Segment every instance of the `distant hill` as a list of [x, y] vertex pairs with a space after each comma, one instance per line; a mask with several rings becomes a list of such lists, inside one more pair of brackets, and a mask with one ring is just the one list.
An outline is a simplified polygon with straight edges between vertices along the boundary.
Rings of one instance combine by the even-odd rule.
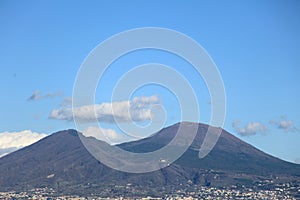
[[[188, 149], [178, 160], [167, 167], [153, 172], [141, 174], [133, 174], [117, 171], [106, 166], [92, 156], [85, 148], [80, 139], [80, 133], [75, 130], [68, 130], [57, 132], [33, 144], [1, 158], [0, 159], [0, 191], [11, 190], [25, 190], [37, 187], [51, 187], [65, 193], [85, 193], [95, 190], [100, 187], [122, 185], [130, 184], [145, 188], [166, 187], [175, 188], [179, 188], [186, 183], [198, 185], [215, 186], [242, 185], [252, 184], [257, 181], [267, 179], [273, 179], [280, 182], [293, 181], [300, 183], [300, 165], [295, 164], [284, 161], [269, 155], [242, 141], [231, 134], [223, 130], [221, 135], [214, 149], [203, 159], [198, 159], [199, 148], [202, 143], [209, 125], [192, 123], [178, 123], [169, 127], [163, 129], [157, 133], [147, 138], [141, 140], [119, 144], [119, 147], [128, 151], [137, 152], [149, 152], [160, 148], [168, 144], [175, 135], [178, 129], [179, 125], [188, 126], [198, 126], [198, 131], [193, 143]], [[93, 138], [88, 139], [100, 142]]]

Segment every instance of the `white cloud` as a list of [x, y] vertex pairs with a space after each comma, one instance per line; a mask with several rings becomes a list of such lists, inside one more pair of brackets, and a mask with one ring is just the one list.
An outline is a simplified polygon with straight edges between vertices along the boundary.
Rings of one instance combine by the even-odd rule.
[[57, 92], [45, 94], [43, 95], [40, 94], [40, 91], [36, 90], [28, 99], [28, 101], [38, 100], [48, 98], [59, 96], [63, 95], [62, 94], [61, 92]]
[[248, 136], [257, 134], [259, 132], [264, 132], [268, 130], [268, 128], [267, 126], [262, 124], [259, 122], [251, 122], [247, 124], [247, 125], [243, 127], [239, 127], [239, 121], [234, 121], [232, 124], [233, 127], [238, 134], [242, 136]]
[[87, 128], [83, 131], [84, 136], [88, 137], [89, 136], [96, 138], [96, 139], [104, 141], [110, 144], [116, 144], [128, 141], [129, 138], [124, 135], [118, 134], [115, 130], [111, 129], [106, 129], [92, 126]]
[[276, 128], [283, 130], [287, 132], [294, 132], [298, 130], [294, 125], [292, 121], [282, 118], [282, 119], [278, 121], [274, 120], [270, 121], [270, 125], [271, 124], [276, 126]]
[[291, 128], [293, 124], [292, 121], [287, 121], [283, 120], [279, 122], [278, 127], [280, 129], [282, 129], [287, 130]]
[[49, 118], [60, 120], [65, 120], [69, 121], [73, 120], [73, 114], [76, 118], [76, 119], [82, 122], [92, 122], [99, 121], [109, 123], [122, 122], [141, 121], [152, 120], [153, 114], [151, 111], [151, 107], [154, 105], [160, 104], [159, 98], [155, 95], [148, 97], [136, 97], [130, 101], [123, 101], [108, 103], [97, 104], [93, 105], [89, 105], [78, 107], [73, 108], [67, 107], [62, 107], [58, 109], [55, 109], [50, 113]]
[[41, 134], [27, 130], [23, 130], [25, 131], [15, 132], [4, 132], [0, 133], [0, 157], [5, 155], [6, 154], [18, 149], [29, 145], [47, 136], [46, 134]]

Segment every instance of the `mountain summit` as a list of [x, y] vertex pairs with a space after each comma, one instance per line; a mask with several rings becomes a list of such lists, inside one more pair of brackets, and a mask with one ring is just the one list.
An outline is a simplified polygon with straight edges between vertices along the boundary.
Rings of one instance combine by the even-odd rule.
[[[119, 144], [118, 147], [131, 152], [148, 152], [159, 149], [169, 143], [176, 134], [179, 126], [198, 126], [198, 130], [195, 138], [192, 144], [180, 158], [166, 167], [162, 169], [152, 172], [140, 174], [134, 174], [117, 171], [106, 166], [92, 156], [85, 148], [80, 139], [83, 135], [75, 130], [68, 130], [57, 132], [33, 144], [1, 158], [0, 159], [0, 190], [24, 190], [39, 187], [51, 187], [59, 189], [65, 192], [79, 192], [84, 193], [81, 188], [96, 188], [111, 185], [123, 185], [130, 184], [137, 185], [141, 187], [176, 187], [188, 182], [192, 184], [201, 185], [223, 186], [234, 185], [242, 185], [251, 184], [259, 180], [270, 179], [283, 182], [287, 180], [300, 182], [300, 165], [290, 163], [279, 159], [265, 153], [246, 143], [224, 130], [223, 130], [217, 143], [213, 149], [206, 157], [199, 159], [199, 150], [209, 126], [204, 124], [189, 123], [185, 122], [176, 124], [165, 128], [149, 137], [136, 141]], [[89, 139], [99, 143], [99, 141], [93, 138]]]

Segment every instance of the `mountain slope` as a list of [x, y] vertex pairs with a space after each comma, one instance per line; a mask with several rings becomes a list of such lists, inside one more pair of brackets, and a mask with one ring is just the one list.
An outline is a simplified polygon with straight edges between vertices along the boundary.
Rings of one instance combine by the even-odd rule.
[[76, 183], [85, 182], [91, 180], [92, 182], [96, 174], [101, 173], [106, 167], [101, 164], [88, 153], [82, 145], [76, 130], [68, 130], [55, 133], [33, 144], [8, 155], [0, 159], [0, 184], [1, 188], [6, 187], [25, 187], [49, 185], [54, 184], [58, 180], [68, 183]]
[[[217, 186], [251, 183], [259, 179], [280, 177], [278, 179], [289, 180], [298, 180], [300, 183], [300, 166], [298, 165], [286, 162], [266, 154], [250, 145], [240, 140], [229, 133], [223, 130], [221, 135], [214, 149], [203, 159], [198, 158], [198, 152], [206, 133], [208, 125], [203, 124], [187, 123], [179, 124], [179, 123], [163, 129], [157, 133], [147, 138], [137, 141], [120, 144], [119, 147], [132, 152], [149, 152], [161, 148], [170, 142], [177, 132], [179, 125], [187, 126], [197, 126], [198, 130], [197, 134], [192, 144], [188, 149], [176, 162], [165, 168], [150, 173], [138, 174], [125, 173], [111, 169], [94, 158], [85, 148], [81, 142], [78, 131], [72, 130], [61, 131], [53, 134], [29, 146], [8, 155], [0, 159], [0, 190], [20, 190], [29, 189], [35, 187], [53, 187], [64, 192], [73, 191], [80, 192], [80, 186], [92, 185], [96, 186], [119, 185], [130, 183], [132, 184], [150, 188], [171, 185], [176, 187], [191, 180], [195, 184], [211, 184]], [[94, 142], [103, 143], [92, 138], [88, 138]]]
[[199, 150], [209, 126], [204, 124], [192, 123], [178, 123], [174, 125], [163, 129], [159, 132], [152, 136], [138, 141], [120, 144], [120, 147], [129, 151], [142, 152], [152, 151], [161, 148], [170, 142], [175, 135], [180, 125], [191, 126], [198, 126], [197, 134], [191, 146], [175, 163], [185, 167], [218, 170], [226, 170], [238, 172], [261, 175], [280, 174], [284, 174], [286, 173], [294, 175], [300, 175], [300, 166], [296, 164], [291, 163], [278, 159], [261, 151], [241, 140], [224, 130], [222, 132], [217, 143], [213, 149], [205, 158], [201, 159], [198, 158]]

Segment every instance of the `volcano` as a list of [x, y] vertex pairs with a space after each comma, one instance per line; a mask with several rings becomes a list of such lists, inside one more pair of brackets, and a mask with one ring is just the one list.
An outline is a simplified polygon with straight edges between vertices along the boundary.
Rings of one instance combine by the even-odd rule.
[[[152, 172], [144, 173], [129, 173], [115, 170], [108, 167], [92, 156], [82, 143], [80, 137], [86, 137], [76, 130], [65, 130], [54, 133], [31, 145], [0, 158], [0, 191], [5, 191], [10, 190], [21, 191], [42, 187], [55, 188], [59, 191], [65, 193], [85, 193], [90, 192], [94, 189], [110, 186], [125, 186], [129, 184], [148, 189], [165, 187], [174, 189], [182, 187], [186, 183], [193, 185], [199, 185], [220, 187], [234, 185], [243, 185], [252, 184], [261, 180], [273, 180], [279, 182], [293, 181], [300, 183], [300, 165], [287, 162], [267, 154], [250, 145], [224, 130], [222, 130], [220, 137], [213, 149], [206, 157], [199, 159], [199, 150], [207, 132], [209, 125], [198, 123], [193, 123], [186, 122], [182, 123], [178, 123], [163, 129], [149, 137], [140, 140], [118, 144], [117, 146], [127, 151], [139, 153], [150, 152], [161, 148], [169, 143], [175, 136], [180, 126], [184, 126], [187, 130], [191, 127], [197, 127], [197, 133], [192, 143], [182, 156], [174, 162], [161, 169]], [[96, 143], [103, 144], [103, 142], [90, 137], [88, 139]]]

